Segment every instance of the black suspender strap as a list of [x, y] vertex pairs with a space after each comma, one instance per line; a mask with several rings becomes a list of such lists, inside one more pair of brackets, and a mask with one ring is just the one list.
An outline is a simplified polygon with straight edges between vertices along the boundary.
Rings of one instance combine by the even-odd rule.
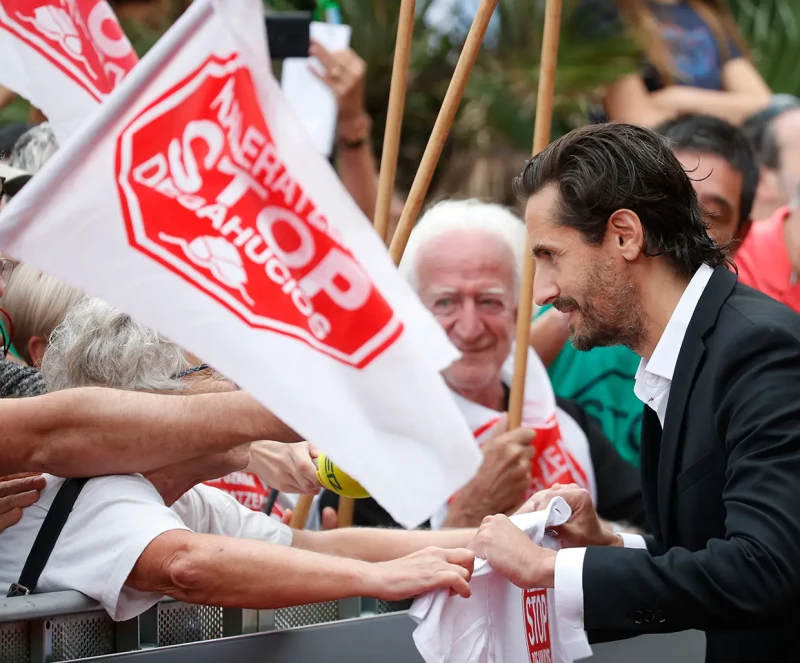
[[7, 594], [8, 598], [28, 595], [35, 591], [37, 584], [67, 520], [80, 493], [88, 478], [74, 479], [65, 480], [55, 497], [49, 510], [45, 517], [25, 563], [18, 582], [12, 584]]

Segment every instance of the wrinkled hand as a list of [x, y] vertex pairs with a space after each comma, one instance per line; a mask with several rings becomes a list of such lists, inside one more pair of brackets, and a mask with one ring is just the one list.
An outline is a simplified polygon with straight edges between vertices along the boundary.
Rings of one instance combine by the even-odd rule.
[[445, 549], [430, 547], [395, 560], [372, 564], [371, 588], [370, 595], [386, 601], [396, 601], [416, 596], [435, 589], [447, 589], [452, 593], [467, 598], [472, 594], [469, 585], [474, 563], [474, 554], [468, 549]]
[[[326, 507], [322, 509], [320, 528], [323, 531], [338, 529], [338, 512], [332, 507]], [[281, 522], [286, 525], [290, 526], [293, 513], [293, 509], [287, 509], [281, 517]]]
[[307, 442], [287, 443], [272, 441], [260, 441], [252, 444], [250, 448], [251, 460], [248, 470], [254, 473], [267, 485], [282, 492], [293, 494], [318, 494], [322, 488], [316, 476], [317, 470], [314, 460], [318, 454], [317, 450]]
[[20, 520], [23, 508], [30, 506], [38, 500], [42, 489], [46, 486], [46, 481], [41, 475], [33, 474], [20, 474], [11, 476], [0, 478], [0, 533]]
[[562, 497], [570, 507], [572, 513], [568, 522], [564, 525], [553, 528], [558, 534], [562, 547], [574, 547], [622, 545], [621, 538], [608, 529], [604, 527], [595, 510], [589, 492], [575, 484], [554, 484], [551, 488], [537, 492], [517, 511], [518, 514], [544, 510], [551, 500], [557, 496]]
[[339, 113], [339, 121], [349, 121], [359, 117], [365, 112], [365, 88], [366, 62], [351, 49], [330, 52], [317, 42], [312, 41], [309, 52], [310, 56], [317, 58], [325, 69], [325, 73], [321, 74], [312, 67], [312, 72], [330, 87], [336, 97]]
[[532, 441], [535, 436], [533, 429], [519, 428], [509, 432], [505, 414], [493, 429], [493, 437], [482, 445], [483, 461], [476, 476], [458, 492], [453, 501], [446, 525], [450, 527], [477, 526], [483, 517], [490, 514], [510, 512], [521, 504], [530, 485], [531, 462], [534, 452]]
[[491, 564], [492, 568], [518, 587], [523, 588], [545, 587], [550, 588], [554, 587], [555, 551], [543, 548], [535, 544], [503, 514], [485, 517], [475, 537], [468, 547], [479, 557], [485, 559]]

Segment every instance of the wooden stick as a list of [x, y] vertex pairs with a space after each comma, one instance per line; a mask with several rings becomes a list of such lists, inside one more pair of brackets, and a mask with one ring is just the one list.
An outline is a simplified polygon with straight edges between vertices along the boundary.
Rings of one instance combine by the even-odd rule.
[[435, 169], [452, 125], [487, 29], [498, 0], [482, 0], [472, 24], [424, 153], [390, 246], [390, 254], [395, 264], [399, 264], [410, 234], [423, 205]]
[[304, 529], [313, 503], [313, 495], [300, 495], [291, 517], [290, 526], [294, 529]]
[[338, 528], [343, 528], [352, 526], [354, 514], [355, 499], [351, 498], [341, 497], [340, 495], [338, 509]]
[[416, 5], [416, 0], [402, 0], [401, 4], [394, 56], [387, 117], [384, 136], [377, 196], [374, 218], [374, 225], [377, 233], [388, 244], [390, 239], [387, 235], [390, 216], [403, 118]]
[[[562, 0], [547, 0], [546, 8], [535, 121], [533, 152], [534, 156], [543, 150], [549, 143], [550, 139], [561, 11]], [[509, 428], [515, 428], [521, 425], [528, 352], [530, 343], [530, 330], [533, 302], [533, 287], [535, 272], [535, 263], [530, 251], [530, 244], [527, 239], [517, 315], [515, 358], [513, 377], [510, 391], [508, 419]]]

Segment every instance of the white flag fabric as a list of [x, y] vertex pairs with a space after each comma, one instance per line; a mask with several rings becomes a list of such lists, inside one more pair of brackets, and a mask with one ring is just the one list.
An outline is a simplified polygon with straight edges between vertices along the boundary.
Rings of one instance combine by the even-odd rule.
[[139, 60], [120, 26], [113, 11], [105, 0], [1, 0], [0, 5], [0, 83], [29, 101], [47, 116], [59, 141], [63, 142], [84, 122], [94, 109], [116, 86]]
[[441, 328], [398, 273], [382, 243], [325, 160], [319, 156], [291, 113], [270, 71], [261, 0], [198, 0], [154, 47], [91, 118], [11, 202], [0, 218], [0, 246], [9, 254], [108, 301], [164, 333], [238, 383], [355, 477], [400, 524], [416, 527], [476, 472], [481, 458], [467, 426], [438, 372], [459, 356]]

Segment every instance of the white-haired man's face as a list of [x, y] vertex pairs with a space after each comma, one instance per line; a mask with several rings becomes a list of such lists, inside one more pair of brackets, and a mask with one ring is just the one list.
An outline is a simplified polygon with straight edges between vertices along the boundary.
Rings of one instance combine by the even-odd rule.
[[502, 365], [510, 353], [514, 332], [516, 313], [516, 303], [514, 295], [514, 256], [509, 247], [493, 235], [471, 231], [451, 233], [435, 239], [420, 250], [417, 263], [417, 280], [421, 299], [442, 325], [453, 343], [463, 354], [462, 358], [450, 366], [443, 374], [448, 385], [457, 392], [467, 397], [473, 392], [497, 386], [500, 382]]

